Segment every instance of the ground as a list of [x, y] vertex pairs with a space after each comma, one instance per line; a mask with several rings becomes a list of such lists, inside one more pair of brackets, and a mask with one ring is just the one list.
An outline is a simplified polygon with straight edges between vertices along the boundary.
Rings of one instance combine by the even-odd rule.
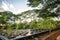
[[55, 30], [49, 33], [46, 33], [38, 37], [39, 40], [60, 40], [60, 30]]

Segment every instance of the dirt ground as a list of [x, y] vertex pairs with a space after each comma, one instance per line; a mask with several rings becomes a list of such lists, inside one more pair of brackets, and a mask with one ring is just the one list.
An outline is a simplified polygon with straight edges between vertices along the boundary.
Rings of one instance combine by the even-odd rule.
[[60, 40], [60, 34], [56, 39], [56, 40]]
[[46, 33], [38, 37], [39, 39], [40, 40], [60, 40], [60, 30], [56, 30], [49, 33]]

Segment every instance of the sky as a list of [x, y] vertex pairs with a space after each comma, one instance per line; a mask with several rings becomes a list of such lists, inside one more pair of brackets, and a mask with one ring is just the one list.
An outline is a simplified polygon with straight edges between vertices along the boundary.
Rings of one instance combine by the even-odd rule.
[[27, 2], [27, 0], [0, 0], [0, 10], [10, 11], [14, 13], [15, 14], [17, 14], [28, 10], [32, 10], [34, 8], [28, 7]]

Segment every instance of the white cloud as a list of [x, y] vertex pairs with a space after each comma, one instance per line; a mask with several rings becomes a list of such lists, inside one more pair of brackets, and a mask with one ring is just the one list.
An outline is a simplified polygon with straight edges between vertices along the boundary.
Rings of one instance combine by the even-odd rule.
[[13, 9], [11, 8], [15, 9], [14, 8], [13, 4], [10, 4], [10, 8]]
[[[0, 11], [9, 11], [14, 12], [12, 13], [16, 14], [20, 12], [24, 11], [23, 7], [19, 9], [18, 7], [18, 9], [13, 6], [15, 5], [11, 4], [10, 4], [6, 1], [2, 1], [2, 4], [0, 8]], [[3, 9], [4, 10], [2, 10], [2, 9]]]
[[8, 6], [3, 0], [2, 5], [1, 7], [5, 10], [9, 10]]
[[9, 10], [13, 12], [14, 14], [15, 12], [15, 8], [13, 4], [9, 4]]
[[2, 1], [2, 3], [1, 7], [6, 11], [10, 11], [14, 13], [15, 14], [16, 14], [29, 10], [33, 9], [29, 7], [28, 7], [25, 5], [17, 6], [15, 7], [12, 3], [10, 4], [5, 0], [6, 1]]
[[3, 12], [4, 10], [4, 9], [0, 7], [0, 12]]
[[1, 7], [6, 11], [11, 11], [15, 14], [16, 14], [29, 10], [33, 9], [31, 7], [27, 7], [27, 5], [15, 6], [11, 3], [12, 4], [9, 3], [5, 0], [6, 1], [3, 0], [2, 3]]
[[24, 6], [16, 7], [15, 12], [15, 14], [23, 12], [28, 10], [32, 10], [33, 9], [29, 7], [22, 5]]
[[3, 9], [5, 11], [10, 11], [14, 13], [15, 13], [15, 9], [13, 4], [10, 4], [6, 1], [2, 1], [2, 4], [0, 9]]

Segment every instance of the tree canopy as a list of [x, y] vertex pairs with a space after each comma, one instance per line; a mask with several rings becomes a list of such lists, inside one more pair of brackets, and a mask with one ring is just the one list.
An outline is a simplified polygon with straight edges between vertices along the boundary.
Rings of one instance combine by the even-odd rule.
[[[39, 11], [36, 12], [39, 12], [39, 16], [42, 17], [46, 17], [44, 18], [49, 17], [55, 17], [60, 16], [60, 0], [28, 0], [28, 5], [32, 7], [38, 7], [39, 5], [39, 8], [41, 3], [42, 7]], [[38, 10], [38, 9], [37, 8], [37, 10]]]

